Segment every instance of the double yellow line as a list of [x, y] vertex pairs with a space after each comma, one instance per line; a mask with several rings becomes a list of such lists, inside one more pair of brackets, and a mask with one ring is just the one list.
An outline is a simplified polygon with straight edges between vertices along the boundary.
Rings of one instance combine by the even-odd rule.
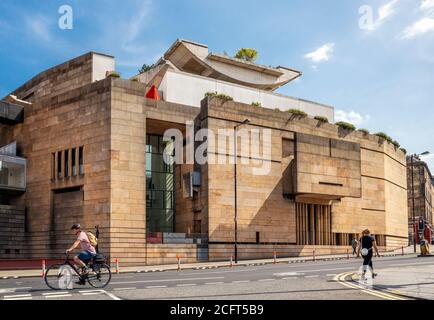
[[345, 279], [349, 276], [355, 275], [354, 274], [354, 272], [346, 272], [335, 276], [334, 280], [338, 282], [344, 286], [349, 287], [347, 288], [357, 289], [363, 292], [383, 299], [392, 300], [408, 300], [406, 298], [388, 293], [382, 291], [371, 289], [366, 288], [353, 282], [350, 282]]

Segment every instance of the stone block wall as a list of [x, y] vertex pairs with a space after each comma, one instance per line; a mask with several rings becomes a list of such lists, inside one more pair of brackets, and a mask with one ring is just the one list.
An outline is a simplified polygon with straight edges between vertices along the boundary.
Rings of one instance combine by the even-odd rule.
[[25, 210], [18, 208], [15, 206], [10, 206], [0, 205], [0, 259], [21, 259], [29, 253], [24, 243], [25, 235]]

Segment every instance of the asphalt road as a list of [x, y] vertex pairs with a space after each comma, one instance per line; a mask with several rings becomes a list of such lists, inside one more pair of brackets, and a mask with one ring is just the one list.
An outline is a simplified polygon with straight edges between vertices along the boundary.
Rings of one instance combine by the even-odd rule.
[[[245, 300], [266, 299], [283, 300], [297, 300], [304, 299], [327, 300], [337, 299], [344, 300], [378, 300], [384, 297], [374, 295], [359, 288], [344, 285], [336, 280], [337, 275], [347, 272], [357, 272], [363, 260], [353, 260], [323, 261], [291, 264], [283, 263], [273, 265], [249, 266], [200, 270], [189, 270], [146, 273], [134, 273], [114, 274], [110, 285], [102, 290], [98, 290], [87, 285], [68, 291], [54, 291], [49, 289], [41, 278], [0, 279], [0, 300], [45, 300], [68, 299], [76, 300], [101, 299], [174, 299], [197, 300], [206, 299]], [[374, 265], [375, 269], [401, 267], [426, 263], [419, 260], [414, 256], [399, 256], [395, 257], [374, 258]]]

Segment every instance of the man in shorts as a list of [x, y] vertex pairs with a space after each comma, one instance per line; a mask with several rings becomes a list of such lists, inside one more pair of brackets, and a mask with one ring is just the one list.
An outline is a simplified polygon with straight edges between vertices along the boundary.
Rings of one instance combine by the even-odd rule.
[[91, 244], [86, 233], [87, 232], [82, 231], [80, 224], [74, 224], [71, 228], [72, 231], [77, 238], [73, 245], [68, 249], [66, 251], [67, 255], [80, 245], [82, 250], [78, 255], [74, 256], [73, 260], [74, 260], [75, 264], [81, 267], [84, 275], [88, 273], [88, 268], [86, 263], [90, 261], [96, 254], [96, 250]]

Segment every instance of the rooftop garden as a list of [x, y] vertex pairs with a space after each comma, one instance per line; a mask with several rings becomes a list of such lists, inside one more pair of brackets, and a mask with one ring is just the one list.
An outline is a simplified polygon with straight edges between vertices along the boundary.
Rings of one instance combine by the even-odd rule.
[[299, 109], [290, 109], [288, 110], [287, 111], [287, 112], [299, 118], [307, 118], [308, 116], [309, 115], [305, 112]]
[[141, 68], [137, 70], [140, 72], [138, 73], [144, 73], [154, 68], [154, 65], [143, 64]]
[[120, 78], [121, 76], [121, 74], [119, 72], [115, 71], [110, 71], [112, 72], [108, 72], [106, 76], [107, 78], [111, 77], [109, 78]]
[[250, 48], [242, 48], [236, 53], [235, 58], [243, 60], [249, 62], [254, 62], [258, 58], [258, 54], [257, 50]]
[[342, 121], [335, 123], [339, 128], [349, 131], [355, 131], [356, 129], [356, 127], [352, 124], [348, 122]]
[[225, 101], [225, 102], [229, 101], [233, 101], [233, 97], [223, 94], [216, 92], [207, 92], [206, 94], [205, 92], [205, 97], [210, 98], [217, 98]]
[[329, 123], [329, 121], [327, 117], [321, 116], [315, 116], [314, 119], [318, 121], [318, 122], [322, 124], [323, 123]]

